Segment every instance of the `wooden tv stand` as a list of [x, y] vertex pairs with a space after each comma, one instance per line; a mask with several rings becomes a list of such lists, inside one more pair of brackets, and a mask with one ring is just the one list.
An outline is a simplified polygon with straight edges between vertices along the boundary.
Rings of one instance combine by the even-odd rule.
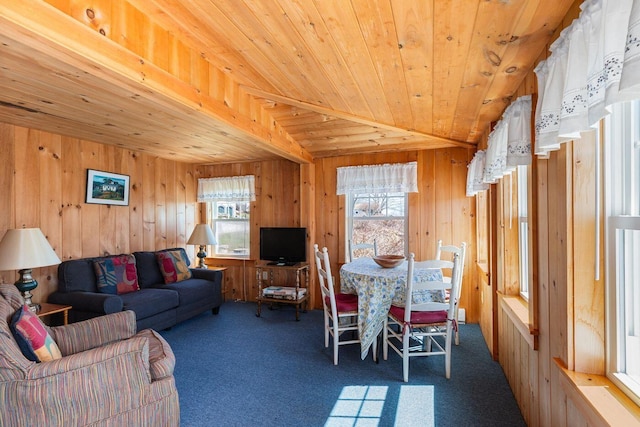
[[[261, 307], [262, 303], [295, 305], [296, 313], [296, 321], [299, 321], [299, 313], [301, 306], [305, 312], [309, 295], [308, 291], [309, 285], [309, 263], [298, 263], [291, 265], [274, 264], [266, 261], [260, 261], [256, 263], [256, 270], [258, 287], [257, 306], [256, 316], [261, 317]], [[278, 289], [274, 289], [274, 272], [295, 273], [295, 286], [287, 285], [282, 286]], [[268, 274], [268, 287], [264, 287], [264, 273]], [[304, 283], [300, 276], [304, 272]]]

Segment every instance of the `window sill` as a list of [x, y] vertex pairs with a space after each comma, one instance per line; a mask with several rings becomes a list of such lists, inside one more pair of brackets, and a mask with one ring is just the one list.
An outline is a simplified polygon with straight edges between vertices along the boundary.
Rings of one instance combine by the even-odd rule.
[[214, 260], [218, 259], [218, 260], [222, 259], [223, 260], [227, 259], [232, 260], [249, 260], [251, 259], [249, 255], [243, 255], [225, 254], [223, 255], [212, 255], [206, 258], [208, 260]]
[[585, 417], [589, 425], [600, 425], [621, 426], [638, 425], [640, 421], [640, 408], [605, 376], [581, 373], [569, 370], [564, 367], [561, 360], [555, 358], [554, 360], [560, 371], [560, 383], [567, 396]]
[[529, 321], [528, 304], [525, 300], [518, 296], [510, 296], [499, 293], [498, 294], [501, 309], [509, 317], [513, 324], [520, 333], [524, 339], [529, 345], [531, 349], [536, 350], [536, 338], [535, 334], [531, 332], [529, 325]]

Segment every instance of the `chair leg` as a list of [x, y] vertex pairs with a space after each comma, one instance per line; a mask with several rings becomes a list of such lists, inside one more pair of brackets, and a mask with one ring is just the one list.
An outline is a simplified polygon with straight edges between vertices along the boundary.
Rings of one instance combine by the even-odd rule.
[[388, 354], [388, 331], [387, 329], [388, 325], [388, 321], [385, 317], [385, 320], [383, 324], [383, 340], [382, 344], [383, 350], [383, 360], [387, 360]]
[[373, 360], [373, 361], [377, 363], [378, 359], [378, 353], [377, 355], [378, 349], [377, 342], [379, 337], [379, 333], [374, 339], [372, 344]]
[[450, 321], [447, 327], [447, 333], [445, 345], [445, 374], [447, 379], [450, 379], [451, 361], [452, 332], [453, 333], [451, 322]]
[[459, 331], [455, 331], [455, 344], [456, 346], [459, 345]]
[[328, 316], [326, 312], [325, 311], [324, 318], [324, 332], [325, 348], [328, 348], [329, 344], [329, 333], [330, 335], [329, 328], [330, 326]]
[[405, 328], [407, 329], [403, 333], [403, 376], [404, 382], [408, 382], [409, 366], [409, 337], [410, 335], [409, 328]]
[[334, 359], [334, 365], [338, 365], [339, 344], [339, 333], [337, 330], [337, 326], [334, 325], [333, 347]]

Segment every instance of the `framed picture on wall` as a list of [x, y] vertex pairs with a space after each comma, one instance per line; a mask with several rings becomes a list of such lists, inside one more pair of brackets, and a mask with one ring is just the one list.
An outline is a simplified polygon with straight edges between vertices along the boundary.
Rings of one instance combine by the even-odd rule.
[[90, 203], [129, 206], [129, 190], [130, 180], [129, 176], [96, 170], [88, 169], [87, 176], [86, 203]]

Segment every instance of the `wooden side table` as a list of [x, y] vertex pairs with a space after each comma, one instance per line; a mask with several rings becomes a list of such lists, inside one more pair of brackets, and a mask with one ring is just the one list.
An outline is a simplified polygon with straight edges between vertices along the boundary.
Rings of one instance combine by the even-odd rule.
[[222, 298], [223, 302], [226, 301], [226, 290], [224, 273], [227, 269], [229, 267], [223, 266], [225, 267], [207, 266], [207, 269], [217, 271], [222, 271], [221, 288]]
[[39, 303], [40, 307], [36, 314], [40, 318], [54, 314], [58, 313], [62, 313], [63, 317], [63, 325], [68, 325], [68, 313], [72, 306], [68, 305], [63, 305], [47, 303]]

